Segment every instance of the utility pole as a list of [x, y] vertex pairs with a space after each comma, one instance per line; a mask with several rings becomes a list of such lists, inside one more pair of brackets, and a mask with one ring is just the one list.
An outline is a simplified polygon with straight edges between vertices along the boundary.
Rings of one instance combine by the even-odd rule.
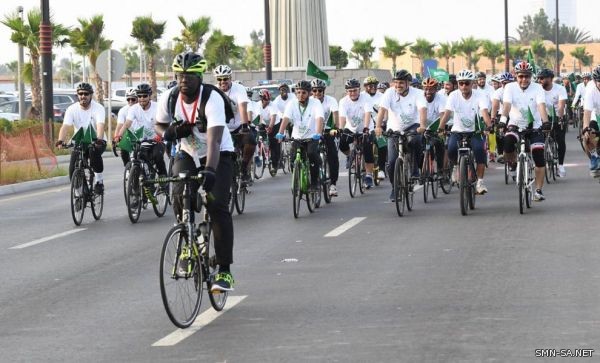
[[508, 33], [508, 0], [504, 0], [504, 5], [505, 27], [505, 72], [509, 72], [510, 67], [509, 58], [509, 40]]
[[558, 0], [556, 0], [556, 15], [555, 19], [556, 23], [556, 52], [555, 57], [556, 55], [556, 64], [555, 68], [556, 76], [560, 76], [560, 67], [559, 46], [559, 5]]
[[53, 88], [52, 65], [52, 30], [50, 20], [49, 0], [41, 0], [41, 14], [40, 37], [40, 52], [42, 63], [42, 91], [43, 96], [42, 117], [44, 125], [44, 134], [47, 144], [52, 146], [53, 132], [52, 124], [53, 120]]
[[[25, 99], [24, 84], [22, 75], [24, 63], [24, 50], [23, 45], [19, 44], [18, 47], [18, 66], [17, 71], [18, 85], [19, 105], [18, 103], [19, 109], [19, 119], [24, 120], [26, 115], [25, 104]], [[18, 6], [16, 11], [20, 14], [21, 22], [24, 22], [23, 14], [24, 10], [23, 6]]]
[[265, 15], [264, 13], [265, 23], [265, 41], [263, 49], [263, 53], [266, 73], [266, 80], [272, 80], [272, 59], [271, 54], [270, 31], [270, 19], [269, 0], [264, 0], [264, 9]]
[[71, 88], [74, 88], [74, 82], [73, 65], [73, 55], [71, 51], [70, 53], [70, 78]]

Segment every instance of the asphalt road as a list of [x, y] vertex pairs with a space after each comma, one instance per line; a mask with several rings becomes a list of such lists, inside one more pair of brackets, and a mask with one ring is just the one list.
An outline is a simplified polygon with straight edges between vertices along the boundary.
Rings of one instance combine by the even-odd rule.
[[[139, 224], [132, 225], [127, 217], [121, 186], [122, 163], [115, 157], [105, 158], [106, 205], [102, 219], [95, 223], [88, 208], [82, 227], [74, 227], [70, 214], [68, 185], [0, 198], [0, 360], [8, 362], [54, 361], [133, 362], [296, 362], [300, 361], [379, 362], [516, 362], [536, 360], [535, 349], [594, 349], [594, 357], [600, 354], [600, 252], [599, 236], [600, 184], [587, 175], [587, 164], [572, 132], [568, 134], [567, 177], [543, 188], [548, 200], [536, 204], [524, 215], [519, 215], [516, 186], [504, 184], [501, 164], [490, 164], [486, 178], [490, 193], [477, 199], [477, 208], [467, 217], [460, 216], [457, 189], [425, 205], [419, 192], [413, 211], [399, 219], [392, 204], [386, 201], [390, 188], [388, 182], [352, 200], [347, 193], [347, 177], [339, 178], [340, 197], [311, 215], [303, 205], [300, 219], [293, 219], [289, 176], [266, 177], [253, 186], [244, 215], [235, 215], [234, 275], [237, 283], [229, 301], [237, 304], [224, 313], [214, 315], [205, 295], [197, 326], [183, 340], [164, 312], [158, 284], [159, 255], [164, 236], [173, 223], [172, 211], [159, 220], [150, 209], [143, 212]], [[335, 237], [324, 237], [337, 227], [359, 216], [357, 224]], [[167, 336], [171, 345], [156, 347]], [[12, 248], [31, 242], [39, 242], [24, 248]]]

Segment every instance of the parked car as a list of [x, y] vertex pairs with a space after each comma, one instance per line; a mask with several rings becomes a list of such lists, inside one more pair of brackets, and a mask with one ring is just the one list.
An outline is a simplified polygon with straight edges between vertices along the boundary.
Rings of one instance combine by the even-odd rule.
[[18, 98], [13, 95], [7, 94], [0, 94], [0, 103], [4, 103], [5, 102], [17, 100]]
[[[19, 120], [19, 104], [18, 100], [14, 100], [6, 102], [0, 104], [0, 118], [6, 119], [10, 121], [14, 121]], [[64, 112], [62, 111], [55, 105], [53, 109], [54, 120], [61, 123], [64, 116]], [[31, 108], [32, 100], [25, 100], [25, 107], [27, 111]]]

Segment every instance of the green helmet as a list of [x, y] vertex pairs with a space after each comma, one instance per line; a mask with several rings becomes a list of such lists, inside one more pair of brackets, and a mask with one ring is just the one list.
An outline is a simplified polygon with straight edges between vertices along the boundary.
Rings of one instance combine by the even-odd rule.
[[177, 73], [183, 72], [190, 73], [197, 73], [201, 75], [206, 71], [207, 67], [207, 63], [205, 59], [200, 55], [196, 53], [192, 52], [183, 52], [176, 56], [172, 65], [173, 71]]

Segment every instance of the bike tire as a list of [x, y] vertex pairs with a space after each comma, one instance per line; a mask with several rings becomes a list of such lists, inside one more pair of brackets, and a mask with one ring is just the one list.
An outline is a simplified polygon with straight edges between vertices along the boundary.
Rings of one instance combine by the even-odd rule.
[[507, 161], [505, 159], [504, 166], [504, 176], [505, 184], [508, 185], [509, 183], [509, 177], [510, 179], [509, 170], [509, 166]]
[[378, 186], [380, 185], [380, 181], [378, 176], [380, 170], [379, 165], [378, 148], [377, 143], [374, 143], [373, 146], [374, 163], [373, 174], [373, 178], [374, 186]]
[[[190, 275], [180, 276], [175, 271], [178, 266], [178, 261], [184, 246], [189, 249], [188, 234], [184, 225], [180, 224], [171, 229], [165, 238], [161, 252], [160, 267], [160, 273], [159, 277], [161, 296], [166, 313], [173, 324], [180, 328], [187, 328], [193, 323], [197, 316], [200, 309], [203, 291], [203, 283], [204, 279], [200, 261], [198, 256], [189, 257], [189, 263], [192, 264]], [[178, 286], [183, 284], [184, 288]]]
[[545, 141], [544, 150], [545, 164], [545, 179], [548, 184], [551, 184], [555, 179], [552, 178], [552, 173], [554, 169], [553, 165], [554, 161], [554, 157], [552, 153], [552, 149], [551, 145], [553, 141], [549, 135]]
[[104, 202], [104, 193], [100, 194], [96, 194], [93, 188], [94, 184], [94, 173], [90, 171], [89, 176], [90, 181], [88, 185], [92, 186], [89, 191], [90, 201], [90, 206], [92, 211], [93, 219], [98, 220], [102, 217]]
[[428, 203], [428, 199], [430, 180], [430, 173], [431, 175], [430, 166], [430, 151], [426, 150], [424, 153], [422, 171], [421, 177], [423, 181], [423, 197], [424, 203]]
[[553, 158], [553, 166], [552, 175], [553, 181], [556, 181], [558, 174], [559, 176], [559, 172], [558, 168], [559, 166], [558, 153], [558, 148], [557, 144], [555, 140], [553, 140], [553, 142], [551, 146], [552, 150]]
[[127, 184], [130, 171], [132, 164], [130, 160], [126, 165], [124, 169], [123, 176], [123, 191], [124, 199], [126, 202], [127, 198]]
[[469, 182], [468, 176], [467, 161], [465, 157], [460, 157], [459, 162], [459, 172], [460, 174], [459, 179], [460, 201], [460, 207], [461, 213], [464, 217], [468, 214], [469, 206], [469, 194], [470, 192], [468, 184]]
[[301, 167], [299, 162], [295, 162], [295, 164], [292, 179], [292, 186], [293, 208], [293, 212], [294, 218], [298, 218], [299, 214], [301, 198], [300, 181], [300, 169]]
[[452, 171], [452, 167], [448, 164], [442, 171], [440, 176], [439, 179], [439, 184], [444, 194], [448, 194], [452, 191], [453, 185], [451, 177]]
[[393, 189], [394, 200], [398, 216], [401, 217], [404, 215], [405, 207], [403, 182], [404, 184], [404, 167], [402, 159], [398, 158], [395, 162], [394, 174]]
[[166, 212], [168, 205], [169, 195], [167, 191], [163, 189], [159, 183], [156, 183], [154, 187], [155, 187], [155, 192], [154, 196], [158, 203], [153, 204], [153, 209], [156, 216], [160, 218], [164, 216]]
[[349, 191], [351, 198], [355, 198], [358, 185], [358, 181], [356, 177], [355, 178], [356, 171], [354, 166], [355, 162], [355, 159], [353, 155], [351, 155], [351, 164], [349, 169], [348, 170]]
[[141, 212], [143, 201], [143, 187], [140, 183], [140, 177], [142, 172], [140, 166], [134, 164], [131, 168], [128, 181], [127, 192], [126, 204], [129, 218], [132, 223], [137, 223], [139, 219]]
[[354, 165], [355, 167], [355, 176], [357, 179], [358, 187], [360, 194], [364, 194], [365, 192], [365, 186], [363, 182], [365, 177], [366, 173], [364, 166], [362, 154], [360, 156], [357, 152]]
[[70, 200], [71, 208], [71, 214], [75, 225], [80, 226], [82, 222], [84, 216], [85, 208], [87, 203], [86, 198], [87, 192], [87, 183], [85, 179], [85, 172], [81, 169], [76, 169], [73, 174], [71, 178], [71, 196]]
[[526, 194], [525, 190], [526, 186], [526, 183], [524, 179], [524, 163], [522, 159], [519, 159], [517, 166], [517, 187], [519, 195], [519, 210], [520, 214], [524, 214], [525, 208], [525, 203]]
[[218, 266], [216, 258], [214, 243], [214, 236], [212, 232], [212, 225], [209, 221], [209, 225], [207, 229], [207, 236], [202, 236], [206, 244], [202, 250], [203, 263], [208, 273], [207, 284], [207, 289], [210, 302], [213, 308], [217, 311], [222, 311], [226, 303], [229, 292], [225, 291], [217, 291], [213, 292], [211, 291], [212, 283], [218, 271]]
[[469, 166], [470, 173], [469, 184], [469, 207], [470, 211], [475, 209], [476, 201], [476, 197], [477, 195], [476, 190], [477, 176], [475, 167], [472, 161], [470, 161]]
[[440, 184], [439, 180], [439, 176], [437, 168], [437, 161], [435, 159], [431, 161], [430, 168], [431, 177], [432, 197], [437, 200], [439, 193]]
[[405, 199], [406, 207], [408, 211], [412, 211], [414, 204], [414, 182], [412, 178], [413, 163], [410, 159], [405, 162], [404, 177], [404, 187]]
[[532, 190], [534, 170], [530, 159], [527, 164], [528, 168], [527, 173], [527, 183], [525, 189], [525, 199], [527, 209], [532, 207], [532, 202], [533, 192]]
[[240, 184], [239, 183], [238, 188], [237, 195], [235, 199], [235, 208], [238, 214], [239, 215], [243, 214], [245, 208], [245, 204], [247, 191], [247, 187]]

